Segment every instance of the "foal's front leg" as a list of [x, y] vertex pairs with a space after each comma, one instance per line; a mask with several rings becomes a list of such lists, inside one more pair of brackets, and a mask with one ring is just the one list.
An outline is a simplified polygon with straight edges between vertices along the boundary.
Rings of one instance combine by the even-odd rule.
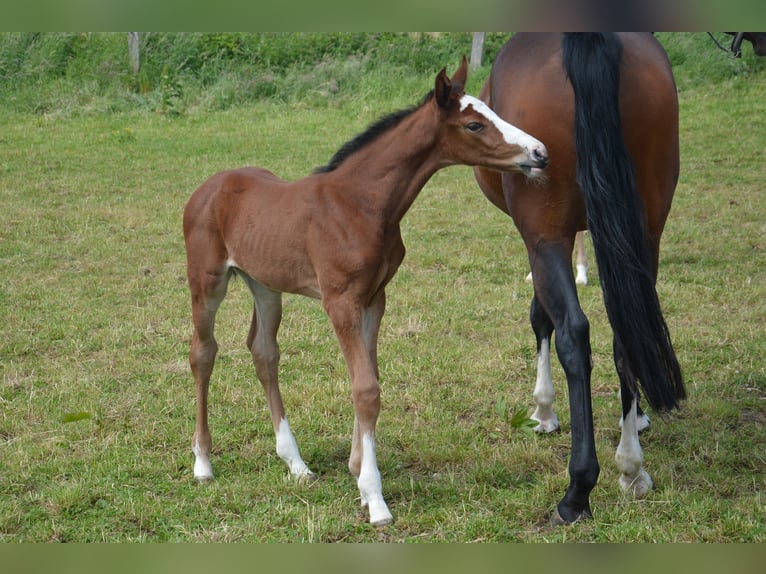
[[333, 300], [324, 300], [325, 308], [331, 320], [347, 363], [351, 379], [355, 416], [351, 455], [349, 459], [349, 469], [357, 479], [362, 505], [369, 507], [370, 523], [375, 526], [383, 526], [394, 520], [382, 495], [382, 484], [376, 456], [375, 428], [380, 409], [380, 393], [376, 352], [378, 330], [385, 306], [385, 298], [381, 290], [369, 308], [363, 309], [357, 298], [339, 297]]

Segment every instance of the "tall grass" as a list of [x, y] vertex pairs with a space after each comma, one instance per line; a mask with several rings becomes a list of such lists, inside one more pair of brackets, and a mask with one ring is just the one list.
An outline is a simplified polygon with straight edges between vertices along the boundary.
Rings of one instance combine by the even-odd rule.
[[[127, 35], [114, 33], [6, 33], [0, 35], [0, 100], [5, 106], [21, 111], [69, 113], [109, 112], [147, 109], [177, 114], [193, 110], [216, 110], [264, 100], [285, 103], [301, 102], [323, 106], [332, 101], [375, 90], [385, 97], [388, 90], [400, 88], [403, 79], [432, 72], [470, 52], [471, 35], [467, 33], [429, 34], [382, 33], [255, 33], [144, 33], [141, 37], [141, 64], [139, 73], [134, 76], [128, 61]], [[486, 42], [486, 57], [491, 59], [506, 36], [490, 33]]]
[[[0, 104], [7, 109], [43, 114], [72, 115], [134, 111], [151, 111], [171, 115], [226, 109], [260, 101], [325, 106], [355, 97], [393, 97], [392, 90], [407, 94], [414, 87], [408, 80], [425, 78], [446, 65], [455, 65], [461, 55], [470, 53], [471, 33], [426, 34], [422, 33], [143, 33], [141, 37], [141, 67], [135, 76], [130, 68], [126, 33], [1, 33], [0, 38]], [[717, 85], [737, 77], [747, 77], [759, 67], [747, 43], [741, 60], [726, 59], [705, 34], [663, 33], [658, 36], [667, 49], [679, 77], [681, 91], [703, 83]], [[508, 35], [488, 32], [485, 46], [484, 63], [489, 63]], [[487, 65], [476, 76], [481, 80], [487, 74]]]
[[[676, 62], [681, 104], [682, 175], [663, 241], [658, 289], [691, 396], [679, 415], [654, 421], [641, 441], [656, 488], [644, 501], [634, 501], [620, 492], [612, 459], [619, 435], [617, 385], [611, 355], [611, 336], [596, 282], [578, 292], [592, 325], [594, 418], [602, 476], [593, 494], [594, 519], [568, 528], [549, 530], [540, 521], [566, 489], [569, 442], [566, 388], [560, 367], [553, 367], [562, 433], [531, 438], [511, 425], [512, 413], [530, 408], [535, 365], [534, 342], [527, 318], [531, 289], [525, 282], [526, 254], [510, 220], [484, 200], [467, 168], [451, 168], [436, 175], [401, 224], [409, 255], [391, 285], [380, 341], [383, 405], [377, 438], [384, 491], [397, 522], [379, 532], [368, 526], [346, 465], [353, 419], [346, 368], [326, 317], [315, 302], [288, 296], [280, 335], [283, 396], [304, 457], [322, 479], [309, 485], [294, 485], [276, 454], [268, 411], [244, 342], [252, 303], [243, 284], [233, 284], [219, 314], [217, 333], [221, 349], [210, 391], [216, 482], [198, 486], [192, 478], [193, 385], [187, 359], [191, 329], [180, 218], [189, 193], [213, 171], [245, 164], [262, 165], [291, 180], [307, 174], [373, 119], [421, 98], [442, 66], [456, 67], [464, 46], [419, 71], [402, 61], [375, 68], [371, 52], [290, 65], [279, 77], [322, 76], [324, 67], [361, 66], [348, 76], [356, 85], [324, 98], [309, 90], [300, 98], [278, 94], [240, 103], [213, 95], [225, 79], [236, 93], [236, 67], [206, 85], [190, 71], [179, 75], [179, 114], [163, 113], [159, 84], [141, 93], [121, 60], [105, 78], [86, 77], [72, 58], [67, 66], [48, 66], [52, 56], [10, 60], [9, 36], [3, 37], [3, 75], [14, 69], [15, 86], [3, 82], [0, 125], [0, 541], [765, 541], [766, 426], [766, 205], [763, 201], [766, 61], [754, 60], [746, 45], [744, 60], [697, 61], [713, 50], [704, 36], [661, 35]], [[124, 37], [58, 35], [75, 43], [115, 42], [114, 63], [124, 56]], [[30, 37], [15, 35], [16, 51], [32, 54]], [[447, 42], [440, 38], [395, 36], [400, 42]], [[470, 81], [475, 93], [486, 67]], [[352, 78], [369, 69], [372, 80]]]

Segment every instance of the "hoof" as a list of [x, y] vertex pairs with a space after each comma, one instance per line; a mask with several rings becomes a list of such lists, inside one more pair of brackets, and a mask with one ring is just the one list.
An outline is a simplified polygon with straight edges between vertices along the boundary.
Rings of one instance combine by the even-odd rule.
[[560, 429], [560, 425], [557, 417], [554, 413], [550, 418], [538, 418], [535, 413], [530, 418], [540, 423], [532, 429], [539, 434], [548, 434], [556, 432]]
[[361, 502], [362, 506], [368, 508], [369, 512], [369, 521], [372, 526], [377, 527], [383, 527], [393, 522], [393, 517], [384, 500], [380, 496], [368, 502], [362, 494]]
[[569, 525], [585, 520], [591, 519], [592, 515], [590, 511], [586, 510], [581, 513], [572, 521], [568, 521], [563, 518], [560, 514], [558, 508], [555, 508], [549, 520], [549, 525], [552, 527], [565, 526]]
[[631, 478], [624, 474], [620, 476], [619, 483], [623, 491], [632, 495], [637, 499], [643, 499], [653, 488], [653, 482], [651, 478], [645, 470], [641, 469], [637, 476]]
[[373, 527], [380, 528], [387, 526], [393, 522], [393, 517], [390, 513], [386, 516], [377, 517], [374, 521], [371, 517], [370, 523]]
[[559, 427], [558, 421], [544, 421], [533, 428], [534, 432], [541, 434], [549, 434], [554, 433], [560, 430], [560, 425]]
[[309, 471], [302, 473], [293, 475], [293, 477], [299, 485], [307, 485], [316, 482], [319, 478], [318, 474]]

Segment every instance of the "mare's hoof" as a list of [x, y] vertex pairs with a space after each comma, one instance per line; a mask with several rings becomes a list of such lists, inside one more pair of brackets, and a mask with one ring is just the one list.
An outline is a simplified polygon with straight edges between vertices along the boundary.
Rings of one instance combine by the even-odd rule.
[[636, 477], [631, 478], [624, 474], [623, 473], [619, 479], [619, 483], [623, 491], [630, 494], [637, 499], [642, 499], [653, 489], [654, 485], [650, 475], [642, 468]]
[[584, 511], [577, 516], [573, 521], [569, 521], [563, 518], [559, 512], [558, 508], [555, 508], [549, 520], [549, 525], [552, 527], [564, 526], [573, 524], [579, 522], [583, 520], [591, 519], [593, 514], [588, 510]]
[[374, 521], [371, 520], [370, 524], [374, 527], [379, 528], [385, 527], [393, 522], [393, 516], [389, 515], [390, 516], [380, 518]]
[[315, 482], [319, 479], [319, 475], [313, 472], [309, 472], [295, 475], [295, 479], [299, 485], [306, 485], [311, 484]]
[[550, 434], [560, 431], [560, 426], [558, 420], [554, 417], [555, 418], [550, 420], [544, 421], [538, 421], [538, 425], [533, 428], [534, 432], [538, 434]]

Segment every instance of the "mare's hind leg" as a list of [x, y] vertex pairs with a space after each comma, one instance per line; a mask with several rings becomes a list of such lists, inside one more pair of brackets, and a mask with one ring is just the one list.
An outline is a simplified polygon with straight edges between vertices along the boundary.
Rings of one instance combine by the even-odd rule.
[[639, 432], [648, 426], [648, 417], [644, 414], [639, 417], [638, 396], [635, 391], [635, 378], [624, 363], [619, 343], [615, 340], [614, 345], [615, 363], [620, 381], [620, 395], [622, 411], [622, 421], [621, 438], [615, 453], [615, 461], [620, 473], [619, 484], [624, 491], [632, 493], [636, 498], [643, 498], [653, 487], [653, 482], [650, 476], [643, 468], [643, 454], [639, 438]]
[[[575, 236], [576, 252], [576, 274], [575, 283], [579, 285], [587, 285], [588, 283], [587, 273], [589, 268], [589, 263], [585, 247], [584, 239], [585, 231], [578, 231]], [[530, 271], [525, 279], [528, 283], [532, 282], [532, 272]]]
[[212, 441], [208, 423], [208, 393], [210, 380], [218, 347], [214, 335], [214, 325], [216, 312], [226, 293], [229, 276], [228, 270], [224, 267], [216, 273], [195, 273], [190, 267], [189, 274], [189, 281], [192, 298], [192, 316], [194, 328], [190, 349], [190, 365], [195, 380], [197, 404], [197, 414], [195, 431], [192, 441], [192, 449], [195, 455], [194, 477], [201, 481], [213, 479], [212, 466], [209, 459], [212, 446]]
[[571, 453], [569, 466], [570, 484], [564, 496], [557, 506], [557, 511], [552, 518], [553, 523], [570, 523], [580, 519], [590, 517], [589, 494], [597, 482], [599, 471], [594, 438], [590, 389], [591, 365], [591, 355], [589, 337], [589, 324], [579, 304], [571, 263], [571, 247], [558, 243], [547, 243], [526, 238], [527, 244], [536, 246], [530, 255], [536, 297], [552, 322], [556, 333], [556, 351], [567, 378], [571, 423]]
[[580, 285], [587, 285], [588, 281], [587, 276], [589, 265], [584, 242], [585, 231], [578, 231], [575, 238], [576, 246], [576, 270], [577, 272], [575, 282]]
[[[651, 422], [649, 417], [643, 410], [637, 402], [637, 421], [636, 423], [638, 432], [641, 433], [650, 427]], [[619, 426], [621, 430], [624, 425], [624, 413], [621, 407], [621, 416], [619, 422]], [[621, 401], [622, 390], [621, 388], [618, 396]]]
[[551, 377], [550, 358], [550, 346], [553, 324], [535, 295], [532, 301], [530, 309], [530, 321], [536, 337], [537, 347], [537, 376], [533, 395], [536, 405], [536, 409], [530, 417], [539, 423], [534, 430], [539, 433], [549, 433], [557, 431], [559, 427], [558, 418], [553, 409], [553, 404], [555, 393]]
[[298, 446], [287, 420], [278, 383], [278, 365], [280, 356], [277, 341], [277, 334], [282, 314], [282, 303], [281, 294], [265, 287], [243, 274], [245, 280], [254, 298], [254, 310], [247, 344], [252, 354], [257, 376], [264, 390], [276, 436], [276, 453], [287, 465], [292, 475], [300, 480], [315, 477], [301, 457]]

